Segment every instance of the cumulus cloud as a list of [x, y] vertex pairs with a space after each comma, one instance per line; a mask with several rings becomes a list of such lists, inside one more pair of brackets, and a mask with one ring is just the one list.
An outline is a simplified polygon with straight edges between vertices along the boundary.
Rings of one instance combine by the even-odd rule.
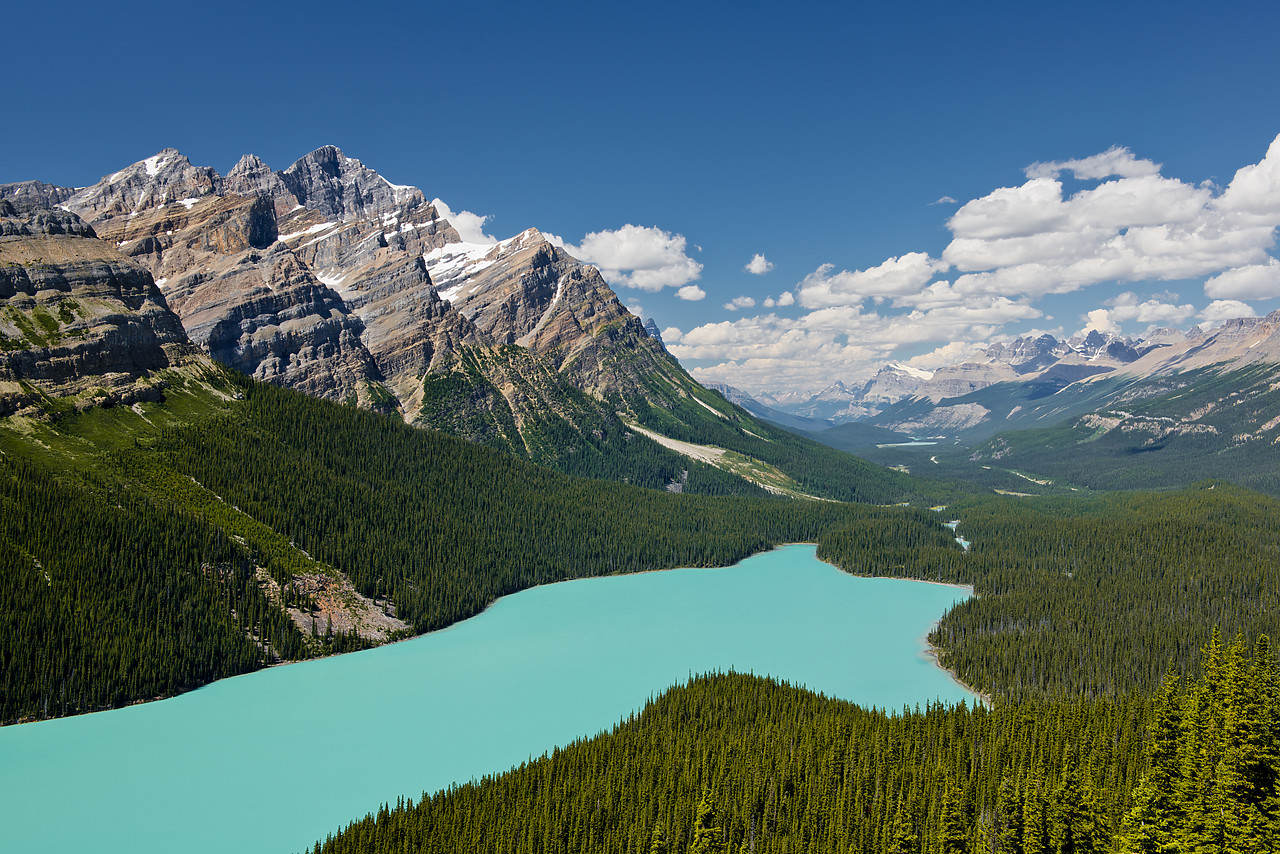
[[579, 260], [596, 265], [609, 284], [653, 292], [669, 287], [680, 287], [700, 278], [703, 265], [687, 255], [687, 239], [682, 235], [671, 233], [656, 227], [644, 227], [628, 224], [619, 229], [588, 233], [577, 247], [561, 241], [562, 247]]
[[677, 297], [683, 300], [690, 301], [699, 301], [705, 298], [707, 294], [703, 289], [696, 285], [686, 285], [679, 288], [676, 293]]
[[484, 226], [491, 217], [487, 215], [478, 215], [465, 210], [454, 212], [443, 200], [436, 198], [432, 203], [438, 213], [456, 229], [464, 242], [483, 245], [490, 245], [498, 242], [497, 238], [484, 233]]
[[933, 370], [944, 366], [958, 364], [982, 355], [988, 346], [986, 342], [954, 341], [943, 345], [929, 352], [915, 356], [905, 361], [908, 366], [924, 370]]
[[1133, 292], [1124, 292], [1107, 303], [1110, 307], [1110, 318], [1119, 323], [1134, 321], [1149, 325], [1158, 324], [1162, 325], [1181, 324], [1195, 314], [1195, 307], [1190, 304], [1179, 305], [1154, 298], [1143, 300]]
[[1036, 177], [1017, 188], [1002, 188], [964, 205], [948, 222], [954, 236], [941, 258], [960, 272], [954, 287], [964, 293], [993, 293], [1034, 298], [1053, 293], [1066, 293], [1107, 281], [1167, 281], [1211, 275], [1227, 269], [1265, 263], [1280, 220], [1280, 206], [1270, 220], [1258, 212], [1263, 206], [1254, 204], [1248, 216], [1224, 210], [1211, 189], [1148, 173], [1110, 181], [1064, 198], [1062, 184], [1054, 177]]
[[1161, 166], [1149, 160], [1136, 158], [1128, 148], [1114, 146], [1105, 152], [1081, 159], [1033, 163], [1024, 170], [1027, 178], [1038, 178], [1045, 177], [1056, 178], [1064, 171], [1071, 171], [1076, 178], [1081, 180], [1100, 179], [1114, 176], [1127, 177], [1137, 177], [1159, 173]]
[[765, 308], [784, 307], [793, 305], [795, 301], [795, 295], [791, 292], [784, 292], [777, 298], [770, 296], [765, 298], [762, 303]]
[[1086, 334], [1092, 331], [1097, 331], [1101, 333], [1119, 333], [1119, 326], [1111, 316], [1110, 312], [1106, 309], [1096, 309], [1088, 312], [1086, 324], [1078, 334]]
[[683, 338], [683, 332], [677, 327], [672, 326], [662, 330], [661, 334], [664, 342], [668, 344], [678, 343]]
[[756, 275], [764, 275], [774, 269], [775, 265], [767, 260], [763, 254], [756, 253], [752, 258], [745, 266], [744, 270], [749, 273]]
[[1212, 298], [1240, 300], [1280, 298], [1280, 263], [1274, 258], [1269, 258], [1265, 264], [1253, 265], [1231, 269], [1209, 279], [1205, 282], [1204, 289], [1205, 295]]
[[741, 309], [754, 307], [756, 303], [755, 299], [749, 296], [738, 296], [731, 301], [724, 304], [724, 308], [731, 311], [736, 311]]
[[[1105, 333], [1119, 333], [1123, 323], [1135, 321], [1146, 326], [1180, 325], [1197, 314], [1195, 307], [1189, 303], [1180, 305], [1157, 298], [1142, 299], [1134, 292], [1123, 292], [1105, 304], [1110, 307], [1092, 310], [1087, 313], [1085, 326], [1078, 333], [1085, 334], [1093, 330]], [[1176, 295], [1161, 295], [1170, 300], [1176, 299]]]
[[798, 298], [801, 305], [810, 308], [857, 304], [867, 298], [902, 297], [919, 292], [935, 273], [946, 269], [947, 265], [932, 258], [926, 253], [915, 252], [890, 258], [877, 266], [863, 270], [833, 272], [835, 266], [829, 263], [820, 266], [802, 280], [798, 288]]
[[872, 363], [890, 358], [898, 348], [933, 342], [979, 343], [991, 339], [1006, 322], [1038, 318], [1042, 314], [1032, 307], [996, 297], [979, 300], [973, 305], [914, 311], [893, 316], [863, 311], [860, 306], [838, 306], [816, 309], [795, 320], [771, 314], [701, 325], [685, 333], [679, 342], [667, 348], [679, 359], [716, 360], [714, 366], [694, 368], [693, 374], [700, 379], [720, 379], [747, 389], [776, 388], [789, 385], [825, 385], [831, 377], [867, 373]]
[[1236, 300], [1222, 299], [1213, 301], [1197, 315], [1203, 320], [1202, 327], [1214, 326], [1227, 320], [1244, 317], [1257, 317], [1256, 312], [1249, 304]]
[[958, 200], [948, 195], [945, 195], [928, 204], [932, 205], [956, 204]]
[[1216, 208], [1222, 211], [1244, 216], [1255, 217], [1263, 224], [1276, 224], [1280, 219], [1280, 135], [1273, 141], [1263, 159], [1257, 164], [1248, 165], [1238, 170], [1230, 184], [1217, 201]]

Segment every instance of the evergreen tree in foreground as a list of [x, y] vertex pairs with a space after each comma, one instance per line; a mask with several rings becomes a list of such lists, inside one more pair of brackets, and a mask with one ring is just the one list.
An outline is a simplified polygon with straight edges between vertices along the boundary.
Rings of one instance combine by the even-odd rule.
[[1280, 850], [1280, 711], [1276, 661], [1265, 636], [1258, 639], [1251, 654], [1240, 639], [1225, 649], [1216, 634], [1204, 654], [1204, 675], [1198, 683], [1178, 694], [1176, 680], [1170, 677], [1157, 695], [1148, 745], [1150, 769], [1135, 791], [1132, 804], [1116, 841], [1116, 850], [1125, 854], [1269, 854]]

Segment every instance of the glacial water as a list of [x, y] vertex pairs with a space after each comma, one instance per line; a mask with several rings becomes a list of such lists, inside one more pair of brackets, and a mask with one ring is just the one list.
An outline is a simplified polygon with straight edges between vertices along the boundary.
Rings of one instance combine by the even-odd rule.
[[295, 852], [384, 803], [503, 770], [557, 746], [607, 728], [668, 687], [701, 672], [733, 669], [778, 677], [832, 695], [891, 710], [932, 700], [974, 700], [925, 654], [925, 634], [966, 590], [899, 580], [853, 578], [816, 559], [813, 545], [791, 545], [721, 569], [688, 569], [567, 582], [528, 590], [498, 601], [483, 614], [439, 632], [383, 648], [267, 670], [219, 682], [173, 699], [72, 718], [0, 728], [0, 849], [18, 852]]

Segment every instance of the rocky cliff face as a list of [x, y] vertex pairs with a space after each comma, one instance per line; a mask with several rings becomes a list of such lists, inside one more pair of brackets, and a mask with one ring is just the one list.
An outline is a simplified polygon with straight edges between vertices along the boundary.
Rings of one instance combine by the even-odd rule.
[[189, 363], [199, 357], [147, 271], [95, 236], [94, 230], [73, 213], [62, 211], [18, 212], [14, 205], [0, 200], [0, 416], [38, 409], [44, 398], [62, 398], [77, 406], [152, 398], [164, 387], [160, 371]]
[[312, 151], [278, 176], [300, 205], [328, 217], [344, 221], [355, 219], [373, 219], [401, 207], [418, 207], [425, 203], [423, 195], [417, 188], [394, 185], [355, 159], [346, 157], [339, 149], [331, 145]]
[[76, 190], [36, 181], [28, 181], [8, 184], [0, 184], [0, 198], [8, 202], [16, 213], [25, 213], [54, 209], [75, 194]]

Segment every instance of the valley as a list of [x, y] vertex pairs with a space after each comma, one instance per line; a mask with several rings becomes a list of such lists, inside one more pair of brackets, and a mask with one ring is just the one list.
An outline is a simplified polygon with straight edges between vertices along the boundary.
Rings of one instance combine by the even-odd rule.
[[[1279, 834], [1280, 720], [1271, 637], [1280, 611], [1280, 485], [1275, 481], [1280, 360], [1276, 315], [1126, 339], [1094, 332], [1064, 341], [1047, 334], [990, 344], [980, 358], [928, 371], [893, 362], [857, 390], [841, 382], [803, 401], [758, 400], [728, 385], [699, 385], [591, 266], [535, 228], [485, 244], [466, 241], [442, 205], [326, 145], [278, 172], [249, 154], [224, 176], [168, 148], [79, 189], [31, 181], [0, 186], [0, 750], [8, 802], [30, 797], [22, 846], [164, 848], [186, 833], [221, 851], [245, 840], [192, 831], [218, 816], [259, 809], [265, 850], [398, 851], [402, 843], [455, 850], [710, 851], [1074, 852]], [[196, 807], [130, 837], [129, 826], [148, 818], [90, 798], [137, 752], [136, 777], [118, 797], [151, 804], [189, 776]], [[615, 601], [582, 600], [479, 639], [470, 633], [520, 602], [609, 587]], [[306, 786], [267, 773], [245, 802], [204, 803], [276, 754], [309, 774]], [[823, 576], [741, 581], [796, 554]], [[49, 844], [67, 779], [73, 807], [89, 817]], [[896, 586], [921, 591], [907, 618], [868, 592]], [[471, 725], [477, 735], [455, 766], [429, 752]], [[853, 677], [832, 683], [805, 674], [822, 661]], [[57, 763], [44, 733], [77, 733]], [[921, 655], [922, 640], [979, 702]], [[401, 666], [410, 649], [441, 647], [441, 657]], [[483, 751], [496, 733], [521, 735], [496, 754]], [[615, 696], [605, 682], [636, 676]], [[446, 664], [462, 681], [435, 681]], [[462, 718], [429, 717], [445, 705]]]

